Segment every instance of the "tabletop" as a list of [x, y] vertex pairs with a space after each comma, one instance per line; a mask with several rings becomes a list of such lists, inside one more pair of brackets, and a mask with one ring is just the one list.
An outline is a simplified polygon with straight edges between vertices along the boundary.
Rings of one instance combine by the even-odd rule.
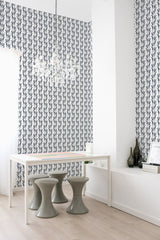
[[52, 162], [53, 164], [53, 162], [57, 163], [62, 162], [82, 161], [86, 161], [92, 159], [92, 160], [96, 160], [101, 159], [101, 160], [105, 159], [110, 156], [106, 154], [92, 154], [84, 152], [54, 152], [52, 153], [42, 153], [24, 154], [13, 154], [10, 156], [10, 160], [16, 161], [23, 164], [29, 163], [30, 164], [34, 163], [33, 164], [41, 162], [48, 162], [46, 163]]

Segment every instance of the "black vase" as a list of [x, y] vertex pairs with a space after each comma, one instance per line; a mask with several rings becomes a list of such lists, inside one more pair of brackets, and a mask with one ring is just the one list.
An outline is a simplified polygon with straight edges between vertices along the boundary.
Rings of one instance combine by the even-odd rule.
[[127, 161], [128, 165], [128, 167], [134, 167], [134, 160], [132, 154], [132, 148], [130, 148], [130, 154]]
[[136, 144], [134, 149], [133, 152], [134, 166], [138, 166], [138, 161], [140, 160], [141, 156], [139, 147], [137, 138], [136, 140]]

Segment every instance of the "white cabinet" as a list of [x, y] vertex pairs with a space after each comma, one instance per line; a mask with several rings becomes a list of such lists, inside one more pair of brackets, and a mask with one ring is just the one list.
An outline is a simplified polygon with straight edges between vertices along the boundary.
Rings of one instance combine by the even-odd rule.
[[152, 223], [156, 224], [160, 226], [160, 174], [149, 173], [145, 172], [141, 169], [135, 168], [132, 169], [128, 168], [121, 168], [117, 169], [112, 169], [112, 206], [126, 212], [141, 218]]

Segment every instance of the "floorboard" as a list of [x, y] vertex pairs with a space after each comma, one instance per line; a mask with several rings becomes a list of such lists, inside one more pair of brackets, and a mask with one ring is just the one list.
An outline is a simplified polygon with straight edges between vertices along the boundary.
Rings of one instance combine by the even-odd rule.
[[[84, 197], [84, 201], [89, 210], [89, 214], [77, 215], [73, 215], [69, 214], [65, 211], [71, 200], [72, 196], [72, 192], [69, 185], [65, 184], [64, 189], [65, 193], [69, 200], [69, 202], [64, 204], [54, 204], [55, 207], [59, 213], [57, 217], [49, 219], [43, 219], [35, 217], [35, 211], [29, 211], [29, 225], [24, 224], [24, 192], [15, 192], [12, 203], [13, 207], [11, 208], [8, 207], [8, 197], [0, 195], [0, 240], [71, 240], [140, 240], [160, 240], [160, 227], [154, 225], [128, 214], [108, 206], [88, 197]], [[32, 199], [32, 191], [29, 191], [29, 199]]]

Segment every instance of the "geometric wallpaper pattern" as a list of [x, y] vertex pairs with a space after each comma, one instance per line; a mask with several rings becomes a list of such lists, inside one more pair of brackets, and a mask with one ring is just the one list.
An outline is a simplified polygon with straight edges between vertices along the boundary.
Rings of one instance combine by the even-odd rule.
[[[22, 54], [20, 61], [19, 92], [18, 100], [19, 108], [19, 123], [18, 146], [18, 153], [34, 153], [64, 151], [80, 151], [85, 150], [86, 143], [92, 141], [92, 54], [91, 23], [73, 19], [62, 16], [58, 16], [58, 53], [65, 59], [68, 53], [75, 57], [78, 65], [80, 66], [80, 72], [75, 81], [68, 81], [62, 86], [49, 85], [47, 81], [38, 78], [33, 73], [33, 63], [37, 55], [42, 55], [45, 61], [52, 56], [56, 42], [56, 23], [55, 15], [50, 13], [39, 11], [2, 1], [0, 1], [0, 45], [4, 47], [12, 48], [20, 50]], [[29, 168], [29, 173], [44, 173], [58, 169], [67, 169], [69, 175], [81, 175], [81, 163], [73, 163], [71, 164], [59, 164], [40, 166], [34, 166]], [[22, 165], [17, 164], [17, 174], [16, 187], [22, 187], [24, 184], [24, 173]]]
[[151, 142], [156, 141], [160, 142], [160, 0], [135, 0], [135, 23], [136, 45], [136, 131], [137, 137], [139, 142], [143, 157], [147, 158], [150, 147]]

